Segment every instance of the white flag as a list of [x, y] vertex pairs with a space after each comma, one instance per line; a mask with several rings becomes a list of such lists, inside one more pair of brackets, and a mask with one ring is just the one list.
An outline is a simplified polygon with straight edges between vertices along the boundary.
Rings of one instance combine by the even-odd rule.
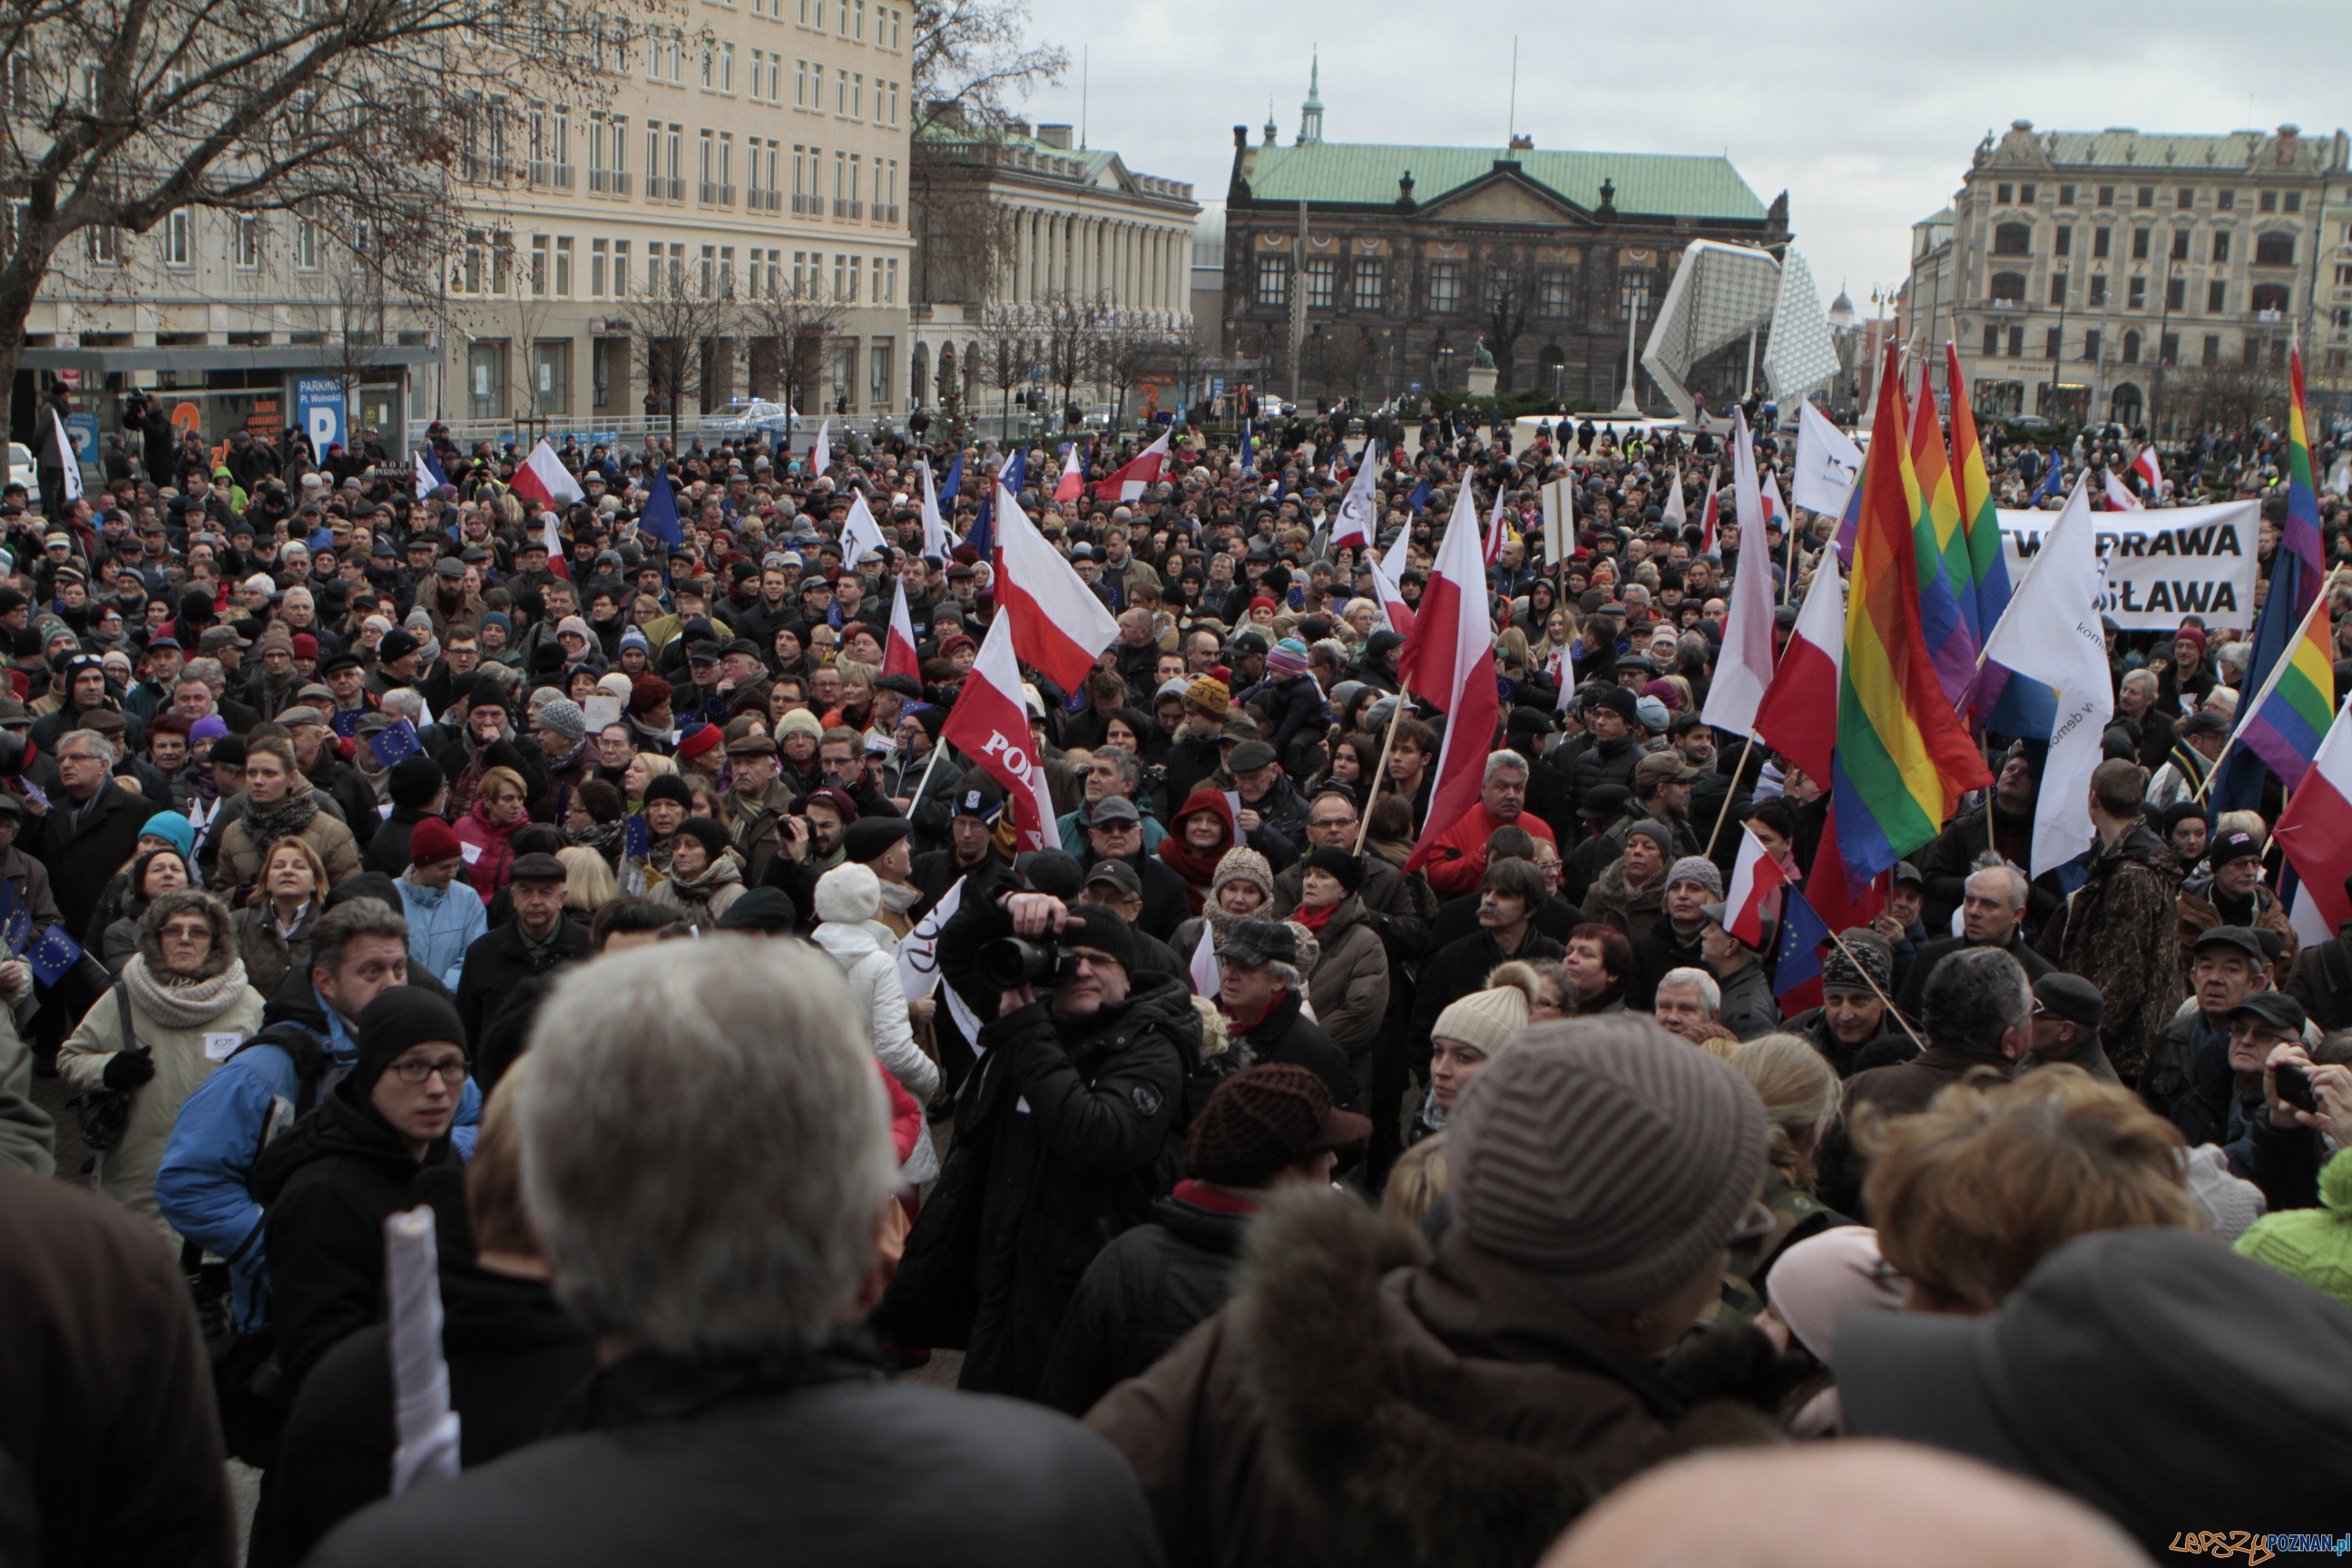
[[845, 566], [854, 568], [860, 556], [866, 551], [876, 552], [887, 562], [889, 557], [889, 548], [862, 491], [853, 490], [850, 509], [843, 531]]
[[814, 479], [824, 474], [830, 464], [829, 417], [823, 421], [811, 450], [809, 478]]
[[82, 499], [84, 491], [79, 456], [68, 428], [58, 412], [53, 407], [51, 411], [62, 476], [63, 500], [68, 501]]
[[1732, 415], [1735, 507], [1740, 535], [1738, 565], [1717, 668], [1702, 715], [1704, 721], [1730, 733], [1744, 735], [1753, 728], [1758, 708], [1774, 676], [1774, 599], [1769, 546], [1766, 534], [1761, 492], [1743, 412], [1735, 405]]
[[1350, 482], [1339, 510], [1339, 520], [1328, 542], [1332, 549], [1353, 545], [1369, 551], [1376, 543], [1377, 520], [1375, 488], [1379, 465], [1379, 447], [1377, 441], [1368, 441], [1360, 463]]
[[1188, 964], [1192, 988], [1197, 994], [1215, 1000], [1221, 994], [1221, 972], [1214, 952], [1213, 931], [1207, 921], [1203, 920], [1200, 937]]
[[1860, 447], [1844, 435], [1810, 401], [1801, 406], [1794, 470], [1791, 484], [1791, 499], [1798, 508], [1841, 518], [1864, 462]]
[[900, 986], [908, 1001], [919, 1001], [933, 995], [940, 981], [937, 966], [937, 944], [940, 931], [959, 910], [965, 879], [960, 877], [948, 891], [897, 945], [896, 955]]
[[922, 550], [925, 554], [944, 560], [952, 543], [939, 508], [935, 478], [929, 460], [921, 462], [922, 484]]

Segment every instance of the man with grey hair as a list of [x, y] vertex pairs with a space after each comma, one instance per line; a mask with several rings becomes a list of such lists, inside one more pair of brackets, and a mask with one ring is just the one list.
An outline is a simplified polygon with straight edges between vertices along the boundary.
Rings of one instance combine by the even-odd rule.
[[[884, 1088], [866, 1038], [839, 1023], [857, 1011], [835, 964], [810, 949], [727, 935], [610, 956], [560, 981], [532, 1029], [533, 1065], [516, 1095], [524, 1195], [564, 1305], [597, 1337], [602, 1368], [587, 1389], [581, 1428], [358, 1514], [328, 1538], [310, 1561], [337, 1568], [415, 1563], [621, 1565], [669, 1557], [718, 1565], [771, 1561], [781, 1540], [828, 1562], [886, 1563], [937, 1559], [947, 1529], [958, 1560], [985, 1564], [1154, 1564], [1161, 1560], [1154, 1526], [1133, 1474], [1108, 1446], [1063, 1417], [1033, 1406], [891, 1382], [838, 1330], [865, 1315], [884, 1281], [877, 1244], [897, 1177]], [[890, 1462], [919, 1453], [928, 1461], [912, 1475]]]
[[1431, 888], [1442, 896], [1456, 896], [1479, 890], [1487, 865], [1486, 843], [1496, 828], [1507, 825], [1518, 825], [1538, 839], [1557, 843], [1552, 828], [1542, 818], [1525, 810], [1530, 770], [1528, 761], [1517, 751], [1502, 750], [1490, 753], [1484, 771], [1479, 800], [1460, 820], [1435, 838], [1423, 870]]
[[1721, 989], [1715, 977], [1705, 969], [1686, 966], [1670, 970], [1656, 982], [1653, 1012], [1659, 1024], [1671, 1032], [1696, 1043], [1729, 1034], [1717, 1026], [1721, 1005]]
[[[47, 867], [64, 930], [76, 937], [86, 931], [110, 879], [129, 862], [137, 846], [141, 827], [159, 807], [112, 774], [116, 756], [109, 737], [92, 729], [75, 729], [56, 741], [57, 797], [46, 805], [37, 795], [27, 792], [25, 808], [33, 819], [18, 847]], [[49, 996], [50, 1012], [66, 1023], [78, 1017], [94, 997], [69, 976], [61, 994]]]
[[1984, 866], [1966, 878], [1960, 909], [1961, 934], [1927, 942], [1919, 949], [1895, 1001], [1906, 1016], [1920, 1016], [1927, 984], [1937, 967], [1950, 955], [1970, 948], [1990, 947], [2008, 952], [2024, 969], [2030, 982], [2053, 969], [2051, 963], [2026, 942], [2022, 927], [2028, 907], [2029, 885], [2025, 875], [2011, 864]]

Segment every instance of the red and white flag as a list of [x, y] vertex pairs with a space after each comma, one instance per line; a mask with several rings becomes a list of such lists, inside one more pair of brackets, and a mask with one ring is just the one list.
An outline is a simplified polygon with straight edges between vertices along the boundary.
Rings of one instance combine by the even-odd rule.
[[2104, 493], [2109, 510], [2142, 510], [2142, 503], [2123, 482], [2113, 469], [2108, 469], [2104, 473]]
[[2347, 894], [2346, 879], [2352, 871], [2352, 707], [2339, 707], [2311, 767], [2305, 771], [2276, 823], [2275, 835], [2283, 853], [2301, 879], [2294, 914], [2302, 916], [2297, 931], [2316, 929], [2324, 941], [2352, 919], [2352, 894]]
[[920, 463], [923, 485], [921, 516], [923, 554], [944, 560], [952, 542], [938, 504], [936, 480], [929, 462], [927, 458]]
[[1483, 563], [1491, 567], [1498, 563], [1500, 552], [1506, 538], [1506, 504], [1508, 492], [1507, 486], [1498, 486], [1489, 521], [1483, 554]]
[[540, 439], [511, 480], [512, 491], [549, 510], [584, 500], [584, 491], [556, 454], [545, 437]]
[[1774, 896], [1790, 879], [1789, 873], [1743, 823], [1738, 854], [1724, 900], [1725, 930], [1753, 949], [1764, 948], [1763, 921], [1777, 910], [1779, 901]]
[[824, 476], [831, 465], [829, 429], [829, 418], [823, 421], [812, 447], [809, 461], [808, 477], [812, 479]]
[[1048, 800], [1042, 760], [1034, 755], [1012, 632], [1013, 616], [999, 610], [981, 645], [980, 650], [941, 730], [941, 737], [1004, 786], [1020, 850], [1060, 848], [1055, 816]]
[[2158, 457], [2152, 443], [2142, 445], [2128, 470], [2141, 479], [2149, 495], [2159, 496], [2170, 487], [2162, 474]]
[[1080, 444], [1074, 441], [1067, 446], [1065, 464], [1053, 494], [1053, 500], [1057, 502], [1074, 501], [1083, 498], [1085, 484], [1084, 471], [1085, 468]]
[[1363, 460], [1348, 485], [1329, 542], [1331, 550], [1351, 545], [1368, 551], [1376, 544], [1377, 500], [1374, 489], [1378, 473], [1378, 446], [1376, 441], [1367, 443]]
[[1846, 615], [1844, 585], [1833, 552], [1817, 567], [1790, 638], [1754, 717], [1757, 737], [1824, 786], [1832, 781], [1832, 756], [1837, 735], [1839, 679], [1842, 667]]
[[1414, 612], [1402, 597], [1400, 585], [1402, 576], [1410, 567], [1409, 551], [1412, 529], [1402, 528], [1384, 558], [1368, 552], [1366, 558], [1372, 566], [1377, 588], [1386, 617], [1391, 629], [1401, 636], [1410, 636], [1415, 621]]
[[572, 579], [567, 554], [559, 531], [557, 516], [552, 510], [541, 513], [540, 520], [543, 542], [548, 554], [550, 569], [557, 575], [567, 581]]
[[1735, 406], [1732, 417], [1735, 514], [1741, 531], [1739, 560], [1716, 674], [1702, 713], [1704, 722], [1733, 734], [1745, 736], [1754, 726], [1758, 709], [1773, 679], [1775, 613], [1770, 553], [1765, 531], [1762, 499], [1743, 413]]
[[1188, 969], [1192, 989], [1195, 994], [1213, 1000], [1221, 994], [1221, 969], [1214, 952], [1214, 932], [1204, 920], [1199, 940], [1189, 960]]
[[1077, 691], [1097, 657], [1118, 636], [1118, 620], [1061, 554], [1041, 535], [1010, 492], [1001, 485], [996, 488], [994, 542], [1001, 572], [993, 584], [998, 623], [1010, 623], [1013, 647], [1021, 660], [1038, 669], [1065, 691]]
[[1708, 488], [1703, 506], [1701, 552], [1706, 557], [1720, 557], [1720, 546], [1718, 533], [1718, 486], [1720, 468], [1710, 470]]
[[1131, 501], [1139, 498], [1146, 488], [1160, 478], [1168, 453], [1169, 431], [1163, 429], [1160, 435], [1148, 447], [1095, 487], [1096, 499], [1118, 502]]
[[1495, 660], [1496, 645], [1474, 497], [1467, 482], [1460, 490], [1399, 664], [1402, 685], [1448, 714], [1424, 828], [1404, 869], [1417, 870], [1444, 834], [1454, 827], [1478, 801], [1500, 708]]
[[1662, 508], [1662, 521], [1675, 528], [1678, 536], [1681, 529], [1687, 524], [1686, 506], [1678, 462], [1670, 460], [1668, 464], [1669, 473], [1669, 483], [1666, 499]]
[[919, 657], [906, 595], [903, 578], [894, 578], [894, 595], [884, 653], [883, 672], [885, 676], [901, 673], [920, 680]]

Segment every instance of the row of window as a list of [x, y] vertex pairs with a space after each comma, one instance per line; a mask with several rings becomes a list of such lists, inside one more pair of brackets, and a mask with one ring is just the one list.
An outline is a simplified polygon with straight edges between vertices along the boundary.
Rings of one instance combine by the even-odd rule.
[[[2263, 188], [2254, 191], [2256, 210], [2264, 214], [2282, 210], [2293, 214], [2302, 211], [2303, 191]], [[1998, 205], [2035, 205], [2041, 187], [2035, 183], [1996, 182], [1995, 200]], [[2153, 210], [2158, 206], [2160, 186], [2143, 184], [2129, 193], [2137, 210]], [[2171, 187], [2174, 206], [2182, 211], [2195, 208], [2199, 199], [2199, 187], [2192, 185]], [[2095, 206], [2110, 209], [2118, 206], [2118, 185], [2102, 184], [2080, 189], [2095, 190]], [[2213, 190], [2215, 210], [2236, 211], [2239, 190], [2225, 186]], [[2062, 183], [2054, 186], [2057, 206], [2070, 207], [2077, 205], [2078, 185]]]
[[[837, 37], [845, 40], [872, 43], [877, 48], [898, 50], [904, 47], [907, 14], [903, 8], [876, 3], [872, 7], [869, 36], [868, 0], [796, 0], [795, 20], [799, 26], [821, 32], [828, 30], [828, 12]], [[785, 19], [786, 0], [751, 0], [751, 14], [780, 21]], [[736, 0], [714, 0], [718, 4], [733, 10]]]
[[[793, 59], [793, 108], [892, 127], [902, 124], [904, 89], [901, 81], [877, 76], [869, 82], [865, 72], [832, 67], [830, 95], [826, 64], [799, 58]], [[646, 38], [646, 75], [653, 82], [683, 87], [690, 42], [680, 28], [653, 31]], [[705, 37], [692, 45], [698, 57], [698, 79], [702, 89], [731, 97], [738, 89], [738, 47], [735, 42]], [[784, 53], [756, 47], [749, 50], [743, 89], [753, 100], [782, 106]]]
[[[504, 338], [477, 337], [468, 341], [464, 378], [468, 418], [505, 418], [512, 400], [542, 416], [572, 414], [573, 338], [540, 338], [530, 342], [526, 383], [520, 390], [509, 386], [513, 344]], [[764, 397], [778, 395], [774, 341], [739, 342], [724, 337], [704, 340], [685, 360], [688, 374], [698, 373], [700, 412], [708, 413], [725, 405], [735, 391], [735, 362], [739, 346], [747, 351], [752, 394]], [[593, 412], [617, 412], [631, 374], [631, 339], [607, 335], [590, 339], [590, 401]], [[819, 385], [810, 388], [828, 407], [855, 405], [859, 339], [845, 336], [828, 342]], [[896, 339], [866, 339], [867, 406], [887, 409], [892, 399]], [[648, 399], [648, 406], [667, 401], [657, 395]]]
[[[1454, 313], [1464, 308], [1469, 268], [1465, 261], [1430, 261], [1424, 267], [1426, 309], [1433, 314]], [[1536, 270], [1531, 305], [1536, 317], [1561, 320], [1573, 314], [1574, 267], [1548, 267]], [[1351, 309], [1361, 313], [1382, 311], [1387, 281], [1387, 262], [1378, 258], [1356, 258], [1345, 280]], [[1309, 310], [1337, 309], [1343, 284], [1339, 258], [1309, 258], [1304, 268], [1305, 304]], [[1261, 307], [1286, 308], [1289, 301], [1292, 266], [1287, 257], [1260, 257], [1255, 279], [1255, 302]], [[1489, 266], [1484, 272], [1482, 300], [1488, 310], [1513, 309], [1519, 297], [1519, 276], [1507, 267]], [[1631, 297], [1639, 296], [1639, 310], [1646, 313], [1648, 279], [1638, 277], [1622, 280], [1633, 292], [1620, 300], [1621, 319]]]
[[[2296, 237], [2290, 231], [2262, 232], [2254, 237], [2253, 265], [2263, 267], [2294, 267]], [[1995, 226], [1991, 249], [1993, 255], [2021, 257], [2033, 255], [2032, 225], [2010, 221]], [[2191, 260], [2192, 230], [2174, 227], [2165, 242], [2171, 260]], [[2131, 229], [2130, 254], [2134, 260], [2148, 260], [2154, 245], [2152, 226], [2137, 226]], [[2209, 259], [2214, 264], [2226, 264], [2231, 258], [2232, 243], [2231, 232], [2218, 229], [2210, 235]], [[2113, 248], [2115, 229], [2098, 226], [2090, 231], [2092, 257], [2107, 258]], [[2074, 226], [2060, 224], [2053, 229], [2053, 254], [2061, 258], [2073, 254]]]
[[[1989, 297], [1998, 304], [2021, 306], [2028, 300], [2028, 280], [2023, 274], [2013, 272], [1994, 273], [1989, 282]], [[2287, 285], [2263, 282], [2249, 289], [2247, 310], [2255, 312], [2287, 310], [2290, 292]], [[2216, 279], [2208, 281], [2203, 295], [2205, 313], [2217, 315], [2228, 313], [2228, 280]], [[2173, 277], [2165, 282], [2165, 310], [2184, 310], [2189, 307], [2189, 279]], [[2111, 303], [2109, 277], [2096, 272], [2088, 279], [2085, 302], [2090, 309], [2101, 309]], [[2050, 309], [2063, 309], [2070, 303], [2070, 277], [2064, 273], [2053, 273], [2049, 280], [2047, 301]], [[2143, 276], [2126, 279], [2126, 309], [2146, 309], [2148, 296], [2148, 279]], [[2352, 268], [2339, 268], [2339, 276], [2352, 275]]]
[[832, 253], [829, 289], [826, 252], [786, 251], [779, 247], [752, 247], [743, 251], [740, 273], [735, 245], [703, 244], [692, 258], [685, 243], [647, 242], [640, 258], [629, 239], [593, 238], [587, 242], [585, 279], [575, 271], [580, 251], [573, 236], [532, 235], [518, 277], [514, 237], [505, 231], [469, 230], [451, 285], [458, 294], [562, 299], [616, 300], [698, 291], [704, 299], [732, 300], [740, 294], [754, 300], [829, 300], [846, 304], [894, 305], [899, 299], [900, 258]]
[[[172, 211], [155, 231], [163, 264], [172, 269], [192, 269], [198, 264], [197, 210], [184, 208]], [[268, 220], [264, 215], [226, 215], [230, 233], [229, 260], [238, 270], [257, 271], [263, 265]], [[136, 236], [130, 230], [98, 225], [84, 230], [86, 253], [89, 261], [108, 265], [130, 265], [136, 258]], [[315, 272], [322, 269], [326, 236], [322, 226], [306, 217], [294, 216], [290, 258], [297, 271]], [[364, 226], [347, 241], [352, 249], [363, 252], [369, 245]], [[23, 218], [24, 201], [9, 203], [10, 234]]]
[[[2044, 330], [2040, 358], [2054, 361], [2074, 357], [2091, 363], [2100, 361], [2104, 345], [2100, 329], [2084, 331], [2079, 355], [2066, 355], [2061, 328], [2052, 327]], [[1980, 352], [1986, 356], [2003, 356], [2012, 359], [2026, 358], [2026, 328], [1990, 323], [1984, 327]], [[2249, 335], [2242, 343], [2243, 363], [2248, 369], [2260, 366], [2266, 341], [2273, 366], [2284, 367], [2289, 340], [2274, 334], [2268, 339]], [[2141, 363], [2146, 342], [2140, 331], [2126, 331], [2117, 345], [2120, 363]], [[2210, 367], [2223, 363], [2222, 335], [2203, 333], [2200, 363]], [[2168, 332], [2160, 336], [2159, 357], [2163, 364], [2179, 363], [2180, 334]]]
[[[752, 136], [743, 139], [740, 166], [736, 134], [701, 127], [695, 144], [698, 151], [697, 198], [704, 205], [733, 207], [736, 200], [736, 173], [740, 166], [749, 210], [785, 212], [788, 173], [790, 210], [793, 216], [874, 220], [895, 225], [900, 220], [900, 160], [836, 150], [832, 154], [830, 203], [825, 195], [825, 153], [820, 147]], [[629, 119], [598, 114], [590, 121], [588, 188], [591, 194], [627, 197], [631, 193]], [[648, 120], [645, 132], [646, 195], [650, 201], [685, 202], [687, 128], [679, 123]]]

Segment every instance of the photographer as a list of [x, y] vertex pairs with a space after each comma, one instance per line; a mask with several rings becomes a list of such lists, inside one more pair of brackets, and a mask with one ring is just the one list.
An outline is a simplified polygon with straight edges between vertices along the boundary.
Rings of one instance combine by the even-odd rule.
[[964, 1346], [961, 1387], [1034, 1398], [1071, 1293], [1087, 1266], [1110, 1237], [1141, 1221], [1180, 1173], [1183, 1087], [1198, 1058], [1201, 1029], [1185, 983], [1171, 976], [1134, 973], [1132, 933], [1115, 910], [1097, 904], [1070, 909], [1052, 895], [1020, 892], [982, 910], [998, 935], [982, 952], [980, 967], [999, 988], [997, 1017], [981, 1032], [982, 1058], [960, 1098], [954, 1147], [935, 1193], [918, 1218], [899, 1269], [873, 1321], [887, 1342], [904, 1347]]

